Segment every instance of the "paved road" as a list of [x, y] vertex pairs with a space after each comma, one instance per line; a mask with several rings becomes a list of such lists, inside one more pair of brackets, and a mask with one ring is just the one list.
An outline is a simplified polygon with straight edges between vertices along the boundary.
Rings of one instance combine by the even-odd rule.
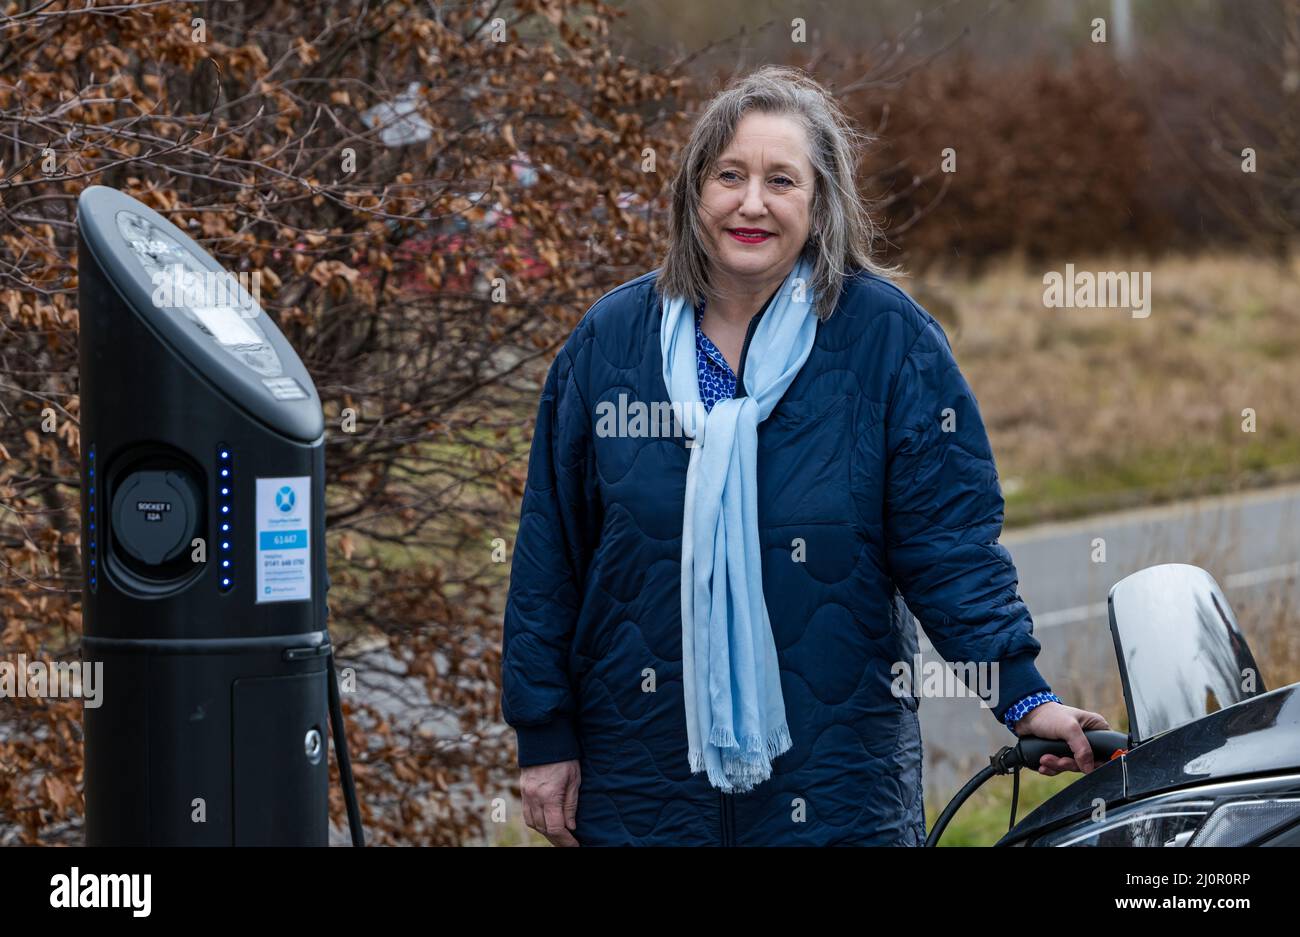
[[[1217, 579], [1235, 610], [1239, 624], [1257, 655], [1267, 686], [1274, 686], [1264, 649], [1268, 630], [1277, 625], [1276, 602], [1300, 610], [1300, 485], [1016, 530], [1001, 539], [1014, 558], [1020, 575], [1020, 591], [1035, 621], [1035, 634], [1043, 645], [1038, 667], [1066, 703], [1100, 711], [1122, 700], [1108, 623], [1107, 596], [1110, 586], [1132, 572], [1158, 563], [1183, 562], [1204, 567]], [[965, 780], [987, 762], [987, 756], [1015, 738], [972, 698], [925, 698], [920, 705], [928, 797], [945, 802]], [[1092, 562], [1094, 538], [1105, 540], [1105, 563]], [[925, 661], [941, 659], [923, 636], [921, 644]]]

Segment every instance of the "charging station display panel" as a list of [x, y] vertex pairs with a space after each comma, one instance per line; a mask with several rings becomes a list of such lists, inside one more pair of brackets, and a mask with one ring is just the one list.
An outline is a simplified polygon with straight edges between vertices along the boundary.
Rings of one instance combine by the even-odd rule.
[[[269, 428], [293, 440], [314, 444], [322, 435], [324, 426], [319, 397], [307, 369], [261, 304], [261, 271], [250, 261], [239, 271], [227, 270], [184, 231], [142, 203], [109, 187], [91, 185], [78, 197], [78, 228], [89, 262], [102, 272], [112, 288], [87, 301], [111, 304], [118, 299], [174, 352], [228, 399]], [[200, 228], [192, 218], [186, 223]]]
[[310, 550], [311, 510], [311, 476], [256, 478], [255, 510], [256, 514], [256, 603], [307, 600], [311, 599], [311, 554]]

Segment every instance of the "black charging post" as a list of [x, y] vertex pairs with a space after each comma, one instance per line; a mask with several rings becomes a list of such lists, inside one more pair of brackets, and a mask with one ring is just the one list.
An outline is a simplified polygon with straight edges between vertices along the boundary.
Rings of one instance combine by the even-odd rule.
[[257, 284], [238, 280], [180, 230], [146, 205], [111, 188], [93, 185], [78, 200], [83, 550], [83, 659], [103, 664], [100, 706], [85, 709], [85, 834], [89, 845], [325, 845], [328, 840], [328, 722], [331, 716], [354, 844], [362, 841], [327, 626], [324, 503], [324, 424], [318, 392], [300, 359], [257, 302]]

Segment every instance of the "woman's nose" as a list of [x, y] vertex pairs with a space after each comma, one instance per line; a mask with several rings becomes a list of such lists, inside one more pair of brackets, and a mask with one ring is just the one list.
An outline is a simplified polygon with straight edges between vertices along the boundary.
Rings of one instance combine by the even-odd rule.
[[746, 185], [744, 197], [740, 210], [742, 215], [749, 217], [756, 217], [767, 213], [764, 197], [764, 192], [761, 179], [752, 176]]

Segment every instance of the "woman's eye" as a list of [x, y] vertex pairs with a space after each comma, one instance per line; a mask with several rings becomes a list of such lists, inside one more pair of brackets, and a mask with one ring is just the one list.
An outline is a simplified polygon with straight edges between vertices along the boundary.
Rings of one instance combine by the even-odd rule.
[[[742, 181], [742, 174], [734, 170], [727, 169], [719, 171], [717, 178], [725, 183], [732, 183]], [[770, 180], [771, 184], [780, 189], [784, 189], [789, 188], [795, 185], [794, 181], [788, 177], [783, 175], [778, 175]]]

